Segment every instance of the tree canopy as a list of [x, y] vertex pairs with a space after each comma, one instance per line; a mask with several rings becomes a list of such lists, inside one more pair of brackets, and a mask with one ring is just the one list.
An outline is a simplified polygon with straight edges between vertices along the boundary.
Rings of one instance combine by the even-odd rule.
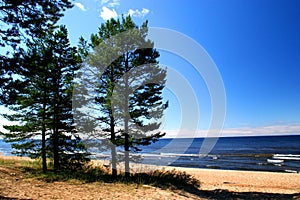
[[[111, 147], [112, 157], [112, 167], [114, 172], [116, 157], [116, 146], [124, 146], [124, 157], [120, 159], [125, 160], [125, 171], [129, 174], [129, 151], [140, 151], [141, 145], [149, 145], [165, 134], [156, 131], [160, 126], [159, 120], [162, 116], [167, 104], [162, 102], [162, 98], [161, 94], [165, 84], [166, 70], [157, 64], [159, 55], [152, 42], [146, 39], [147, 33], [147, 20], [140, 28], [133, 22], [130, 15], [117, 20], [113, 19], [109, 20], [101, 25], [97, 34], [91, 35], [90, 51], [86, 58], [86, 64], [82, 71], [81, 86], [78, 87], [78, 94], [87, 98], [87, 96], [82, 93], [91, 91], [90, 100], [95, 99], [95, 115], [89, 121], [94, 121], [93, 125], [97, 124], [100, 130], [95, 134], [108, 139]], [[92, 102], [85, 99], [80, 103]], [[95, 79], [91, 78], [89, 72], [91, 72]], [[85, 86], [85, 91], [81, 87]], [[80, 119], [84, 116], [80, 114]], [[80, 105], [90, 107], [86, 105]]]
[[[75, 47], [70, 47], [67, 30], [63, 25], [56, 30], [49, 30], [42, 38], [33, 38], [33, 41], [27, 43], [27, 51], [21, 50], [13, 56], [19, 59], [16, 73], [19, 77], [12, 82], [16, 87], [11, 87], [8, 93], [13, 92], [15, 100], [13, 104], [9, 106], [14, 114], [3, 114], [8, 120], [19, 122], [19, 125], [4, 126], [10, 133], [1, 133], [7, 142], [12, 142], [16, 155], [26, 155], [35, 158], [42, 157], [45, 165], [46, 156], [54, 159], [54, 168], [59, 169], [62, 167], [67, 167], [67, 162], [71, 161], [71, 155], [74, 156], [74, 151], [85, 151], [84, 146], [80, 143], [80, 139], [76, 132], [73, 122], [72, 105], [73, 80], [80, 65], [81, 60]], [[81, 159], [85, 159], [84, 156], [77, 154]]]
[[38, 36], [42, 35], [46, 29], [52, 28], [58, 20], [63, 16], [63, 12], [67, 9], [73, 6], [69, 0], [5, 0], [0, 0], [0, 9], [1, 15], [0, 20], [1, 24], [4, 28], [0, 30], [0, 46], [10, 45], [14, 47], [20, 42], [24, 34]]

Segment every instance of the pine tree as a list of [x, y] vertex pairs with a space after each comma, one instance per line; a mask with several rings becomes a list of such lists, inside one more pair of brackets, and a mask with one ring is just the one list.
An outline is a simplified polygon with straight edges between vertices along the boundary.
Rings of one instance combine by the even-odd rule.
[[159, 120], [162, 116], [166, 105], [162, 101], [161, 94], [165, 84], [166, 70], [159, 67], [158, 62], [159, 52], [153, 48], [154, 44], [150, 41], [146, 39], [147, 33], [147, 21], [140, 28], [134, 24], [130, 16], [118, 20], [112, 19], [101, 25], [98, 33], [91, 36], [91, 44], [92, 50], [87, 59], [87, 65], [91, 71], [100, 71], [101, 76], [97, 80], [97, 84], [90, 84], [96, 87], [95, 92], [96, 98], [96, 102], [99, 107], [98, 122], [104, 133], [100, 136], [106, 135], [111, 144], [112, 164], [113, 171], [116, 164], [116, 146], [124, 146], [125, 174], [129, 176], [129, 151], [139, 151], [141, 145], [148, 145], [155, 141], [159, 138], [165, 135], [159, 132], [154, 133], [160, 126]]
[[[27, 45], [29, 50], [17, 55], [23, 55], [17, 67], [20, 78], [15, 82], [22, 86], [17, 92], [15, 104], [9, 107], [16, 113], [4, 116], [11, 121], [18, 121], [22, 124], [11, 126], [4, 126], [10, 133], [1, 133], [7, 142], [12, 142], [12, 145], [18, 155], [27, 155], [31, 157], [42, 157], [43, 163], [43, 171], [47, 171], [46, 164], [46, 156], [53, 158], [55, 171], [67, 167], [70, 162], [74, 163], [74, 159], [80, 162], [87, 160], [87, 155], [73, 124], [72, 101], [73, 81], [81, 61], [76, 48], [70, 47], [66, 28], [62, 26], [56, 31], [51, 30], [42, 38], [35, 39]], [[41, 137], [41, 140], [36, 139]]]
[[[16, 54], [21, 51], [19, 44], [21, 43], [25, 44], [27, 39], [32, 38], [40, 38], [50, 29], [56, 26], [56, 22], [62, 17], [65, 10], [73, 6], [69, 0], [0, 0], [0, 47], [3, 47], [2, 52], [6, 52], [0, 55], [0, 104], [5, 105], [11, 104], [15, 98], [11, 90], [12, 87], [17, 87], [13, 81], [13, 77], [16, 72], [18, 60]], [[12, 57], [12, 51], [16, 55]]]
[[3, 25], [0, 31], [0, 46], [11, 45], [14, 47], [23, 39], [24, 33], [33, 37], [41, 37], [49, 28], [53, 28], [55, 24], [63, 15], [63, 11], [73, 6], [69, 0], [17, 0], [0, 0], [0, 12], [1, 14], [0, 21]]
[[[74, 124], [72, 108], [72, 96], [75, 73], [79, 68], [81, 60], [75, 47], [69, 47], [69, 41], [67, 37], [67, 31], [65, 27], [61, 27], [59, 31], [57, 31], [49, 41], [50, 47], [52, 46], [52, 68], [51, 72], [52, 76], [52, 108], [51, 112], [53, 117], [52, 126], [53, 132], [51, 136], [52, 145], [53, 151], [54, 167], [57, 171], [61, 167], [67, 167], [70, 160], [80, 160], [84, 161], [89, 160], [85, 157], [89, 154], [85, 152], [84, 147], [76, 130]], [[81, 151], [82, 153], [75, 152], [73, 151]], [[52, 41], [54, 44], [51, 45]]]
[[[48, 84], [50, 79], [49, 58], [50, 52], [46, 51], [44, 47], [41, 45], [42, 41], [37, 39], [33, 44], [28, 43], [28, 53], [19, 48], [19, 52], [15, 53], [11, 59], [13, 61], [19, 60], [16, 62], [10, 62], [11, 66], [15, 67], [15, 74], [18, 74], [19, 79], [15, 80], [9, 84], [13, 86], [5, 93], [12, 99], [10, 105], [10, 110], [14, 111], [15, 114], [5, 115], [3, 116], [10, 121], [22, 122], [20, 125], [4, 126], [10, 133], [1, 133], [7, 142], [12, 142], [12, 146], [15, 150], [13, 153], [20, 156], [27, 155], [33, 158], [42, 157], [43, 171], [47, 171], [46, 158], [46, 133], [50, 120], [46, 113], [50, 106], [50, 88]], [[34, 140], [37, 136], [42, 136], [42, 140]]]

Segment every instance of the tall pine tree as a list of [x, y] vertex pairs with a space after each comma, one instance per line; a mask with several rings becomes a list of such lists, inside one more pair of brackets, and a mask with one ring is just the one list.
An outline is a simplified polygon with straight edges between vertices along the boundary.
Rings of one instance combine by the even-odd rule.
[[11, 142], [16, 154], [21, 155], [27, 155], [31, 157], [42, 157], [43, 163], [43, 171], [47, 171], [46, 157], [53, 158], [55, 171], [61, 168], [68, 167], [70, 163], [77, 164], [87, 160], [87, 155], [73, 124], [72, 105], [72, 101], [73, 81], [81, 61], [76, 48], [70, 47], [66, 28], [62, 26], [56, 31], [51, 30], [41, 38], [35, 39], [29, 43], [27, 52], [18, 53], [21, 57], [18, 68], [19, 79], [15, 81], [16, 85], [23, 85], [17, 92], [15, 104], [9, 107], [15, 112], [10, 115], [4, 115], [8, 120], [20, 122], [20, 125], [4, 126], [10, 133], [1, 133], [7, 142]]
[[51, 28], [55, 27], [56, 22], [62, 17], [65, 10], [73, 6], [69, 0], [0, 0], [0, 47], [2, 47], [1, 52], [4, 52], [0, 56], [0, 104], [4, 105], [11, 104], [15, 99], [11, 91], [16, 85], [12, 83], [13, 77], [17, 68], [14, 63], [18, 63], [18, 57], [11, 55], [12, 51], [15, 55], [20, 51], [18, 47], [20, 43], [26, 43], [26, 39], [31, 38], [37, 38], [41, 37]]
[[91, 44], [92, 50], [86, 60], [88, 68], [96, 74], [98, 69], [101, 75], [97, 80], [96, 84], [90, 84], [95, 87], [95, 100], [98, 107], [98, 123], [102, 131], [101, 137], [105, 137], [110, 141], [111, 147], [112, 162], [113, 174], [116, 174], [116, 160], [117, 162], [116, 146], [124, 146], [125, 175], [129, 176], [129, 151], [140, 151], [141, 145], [148, 145], [165, 135], [158, 131], [154, 132], [161, 126], [158, 121], [162, 116], [167, 104], [163, 103], [161, 94], [165, 84], [166, 74], [166, 70], [161, 68], [158, 63], [159, 52], [153, 48], [154, 44], [150, 41], [146, 39], [147, 33], [147, 21], [140, 27], [134, 24], [130, 16], [126, 16], [119, 20], [112, 19], [101, 25], [97, 34], [91, 35]]

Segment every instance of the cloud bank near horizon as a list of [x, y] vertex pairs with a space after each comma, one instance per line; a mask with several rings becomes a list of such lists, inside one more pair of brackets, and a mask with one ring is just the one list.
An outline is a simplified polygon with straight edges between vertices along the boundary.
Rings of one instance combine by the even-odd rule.
[[[166, 132], [166, 136], [163, 138], [186, 138], [219, 137], [230, 137], [253, 136], [268, 136], [291, 135], [300, 135], [300, 124], [295, 124], [291, 125], [277, 125], [269, 126], [253, 127], [249, 127], [233, 128], [223, 129], [219, 135], [217, 130], [213, 130], [209, 133], [208, 130], [173, 130], [163, 130], [160, 132]], [[15, 125], [18, 123], [14, 122], [9, 122], [7, 120], [5, 124], [10, 125]], [[8, 132], [3, 128], [0, 124], [0, 132]]]
[[161, 132], [166, 132], [166, 138], [191, 138], [212, 137], [226, 137], [253, 136], [266, 136], [271, 135], [269, 136], [282, 135], [300, 135], [300, 125], [298, 124], [295, 124], [291, 125], [274, 125], [270, 126], [252, 127], [231, 128], [227, 128], [220, 131], [215, 130], [211, 130], [210, 132], [207, 130], [164, 130]]

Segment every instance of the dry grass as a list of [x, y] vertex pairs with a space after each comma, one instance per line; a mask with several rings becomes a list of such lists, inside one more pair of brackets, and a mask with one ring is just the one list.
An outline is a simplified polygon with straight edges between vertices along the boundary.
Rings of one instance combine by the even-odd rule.
[[[55, 173], [51, 170], [45, 174], [41, 173], [41, 165], [40, 160], [30, 160], [26, 158], [18, 159], [15, 157], [2, 157], [0, 160], [0, 199], [123, 199], [182, 199], [203, 199], [178, 188], [179, 186], [182, 188], [187, 186], [184, 184], [175, 184], [175, 180], [179, 180], [178, 183], [188, 181], [191, 177], [185, 173], [172, 171], [153, 171], [153, 174], [145, 173], [133, 174], [130, 179], [126, 179], [122, 174], [117, 177], [113, 177], [104, 169], [99, 166], [94, 167], [89, 165], [84, 171], [76, 172], [63, 172]], [[187, 182], [188, 185], [194, 182]], [[196, 183], [195, 188], [198, 187]]]

